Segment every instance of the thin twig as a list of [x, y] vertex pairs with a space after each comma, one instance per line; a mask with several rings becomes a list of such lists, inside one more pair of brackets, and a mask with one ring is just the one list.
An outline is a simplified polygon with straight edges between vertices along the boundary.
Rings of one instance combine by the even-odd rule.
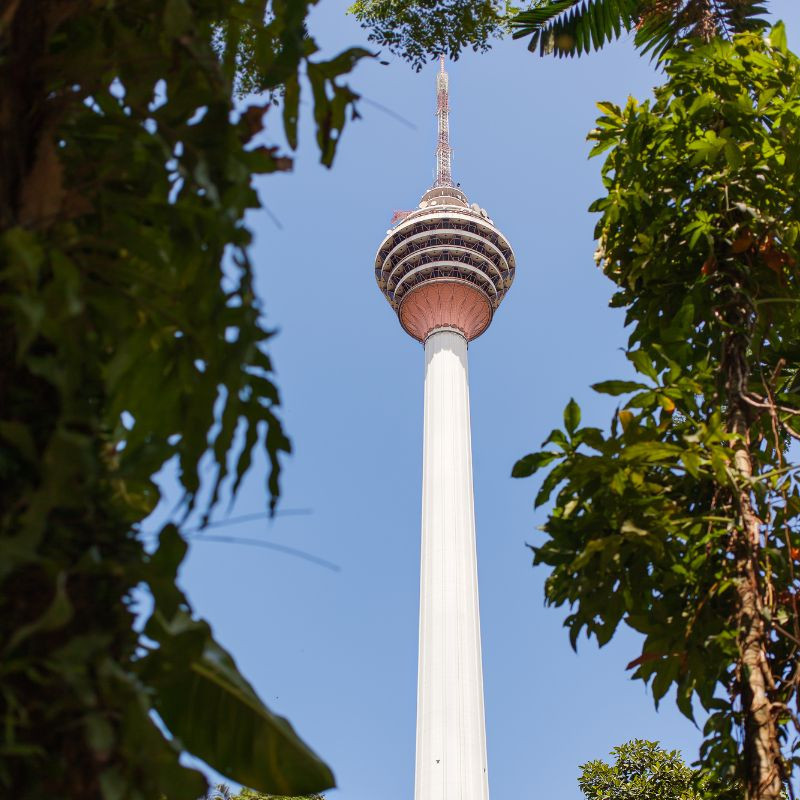
[[270, 549], [305, 560], [335, 572], [340, 572], [342, 567], [332, 562], [296, 548], [272, 542], [257, 539], [237, 537], [215, 536], [195, 536], [190, 539], [194, 542], [213, 542], [246, 545]]
[[780, 625], [773, 621], [771, 624], [773, 628], [796, 644], [796, 645], [800, 646], [800, 639], [797, 638], [784, 629]]
[[787, 407], [776, 404], [771, 404], [764, 401], [764, 397], [757, 400], [753, 399], [759, 396], [752, 393], [742, 393], [742, 399], [750, 405], [757, 408], [768, 409], [775, 408], [775, 409], [794, 416], [800, 416], [800, 410]]
[[376, 101], [366, 97], [362, 94], [358, 99], [382, 111], [404, 125], [416, 131], [418, 126], [398, 113]]

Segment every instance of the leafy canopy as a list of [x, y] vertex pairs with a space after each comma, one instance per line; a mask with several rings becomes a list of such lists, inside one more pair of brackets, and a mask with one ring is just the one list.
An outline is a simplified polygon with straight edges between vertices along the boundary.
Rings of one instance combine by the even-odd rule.
[[794, 450], [785, 446], [800, 431], [800, 274], [800, 208], [797, 201], [800, 170], [800, 60], [788, 50], [781, 24], [766, 35], [746, 34], [668, 53], [666, 85], [655, 90], [655, 102], [601, 103], [592, 154], [608, 153], [602, 170], [605, 193], [591, 208], [601, 215], [596, 227], [598, 263], [617, 288], [610, 304], [624, 309], [631, 331], [627, 352], [637, 380], [608, 380], [592, 387], [602, 394], [624, 397], [607, 430], [582, 426], [579, 406], [571, 400], [564, 412], [564, 428], [552, 431], [541, 450], [518, 461], [512, 473], [521, 478], [549, 466], [535, 502], [539, 507], [556, 495], [533, 560], [550, 568], [545, 590], [548, 603], [571, 608], [565, 622], [574, 647], [582, 631], [605, 645], [623, 621], [644, 635], [643, 648], [630, 662], [634, 677], [650, 684], [656, 703], [673, 687], [680, 710], [691, 719], [695, 699], [709, 712], [701, 755], [705, 768], [724, 782], [734, 776], [744, 782], [752, 798], [777, 797], [794, 764], [800, 619], [798, 612], [800, 541], [800, 488]]
[[263, 794], [253, 790], [245, 788], [234, 794], [226, 784], [218, 784], [215, 788], [206, 795], [206, 800], [324, 800], [323, 795], [312, 795], [301, 797], [289, 797]]
[[[0, 19], [0, 611], [0, 795], [24, 788], [25, 796], [123, 800], [158, 797], [193, 800], [206, 790], [203, 775], [178, 761], [182, 751], [199, 757], [230, 778], [265, 791], [299, 795], [333, 786], [332, 772], [297, 736], [287, 721], [270, 713], [203, 621], [197, 620], [175, 580], [187, 547], [175, 524], [164, 527], [156, 551], [145, 548], [136, 530], [161, 497], [151, 477], [166, 465], [174, 466], [182, 493], [181, 520], [193, 509], [206, 518], [223, 493], [234, 497], [256, 455], [271, 463], [264, 501], [276, 502], [280, 456], [290, 447], [276, 411], [279, 399], [266, 346], [271, 335], [254, 292], [245, 213], [260, 207], [251, 178], [291, 168], [291, 159], [270, 145], [264, 126], [265, 104], [234, 107], [236, 84], [282, 96], [283, 128], [292, 147], [296, 145], [302, 74], [307, 76], [321, 160], [329, 165], [355, 96], [340, 80], [366, 52], [357, 48], [323, 60], [304, 26], [312, 0], [150, 0], [77, 2], [5, 2]], [[143, 631], [134, 626], [136, 593], [149, 592], [153, 607]]]
[[490, 48], [492, 39], [503, 35], [508, 29], [508, 23], [516, 11], [509, 0], [412, 0], [356, 0], [349, 10], [369, 32], [369, 40], [405, 59], [418, 71], [432, 58], [444, 53], [455, 61], [464, 49], [469, 48], [477, 52], [484, 52]]
[[580, 766], [581, 774], [578, 780], [580, 788], [587, 800], [701, 800], [701, 795], [693, 788], [694, 772], [684, 763], [678, 751], [664, 751], [657, 742], [635, 739], [613, 749], [611, 753], [615, 761], [612, 765], [596, 759]]
[[597, 50], [624, 34], [635, 31], [634, 42], [642, 51], [660, 55], [688, 36], [706, 40], [717, 34], [727, 38], [734, 33], [761, 29], [767, 0], [604, 0], [528, 0], [517, 7], [507, 0], [356, 0], [349, 10], [369, 32], [370, 40], [407, 60], [418, 70], [430, 59], [442, 53], [455, 60], [467, 46], [479, 52], [489, 49], [493, 39], [512, 33], [514, 38], [530, 38], [528, 48], [541, 55], [574, 56]]

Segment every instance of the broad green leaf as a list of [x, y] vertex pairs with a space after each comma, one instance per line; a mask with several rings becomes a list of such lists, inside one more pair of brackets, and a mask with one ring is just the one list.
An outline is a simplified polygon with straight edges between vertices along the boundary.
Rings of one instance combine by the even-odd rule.
[[773, 47], [774, 47], [784, 54], [788, 53], [788, 44], [786, 34], [785, 26], [783, 22], [777, 22], [769, 32], [769, 40]]
[[[158, 636], [159, 648], [144, 660], [141, 670], [148, 683], [156, 688], [156, 709], [168, 728], [187, 750], [205, 761], [222, 774], [242, 784], [273, 794], [302, 795], [321, 791], [335, 786], [334, 777], [329, 769], [297, 735], [287, 720], [271, 713], [262, 703], [251, 686], [239, 672], [231, 656], [211, 638], [206, 625], [176, 618], [171, 624], [148, 625], [148, 634]], [[204, 640], [200, 652], [195, 652], [198, 635]]]

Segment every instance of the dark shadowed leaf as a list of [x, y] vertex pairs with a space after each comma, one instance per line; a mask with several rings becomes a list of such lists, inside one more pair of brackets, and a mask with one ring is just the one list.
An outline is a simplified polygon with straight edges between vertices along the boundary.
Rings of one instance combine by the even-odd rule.
[[517, 478], [527, 477], [533, 474], [542, 467], [547, 465], [557, 458], [561, 457], [563, 453], [543, 452], [529, 454], [515, 463], [511, 473], [512, 477]]
[[566, 429], [570, 434], [574, 434], [580, 424], [581, 418], [581, 413], [580, 408], [574, 399], [571, 399], [565, 408], [564, 413], [564, 422]]
[[593, 384], [591, 388], [595, 391], [599, 393], [617, 396], [624, 394], [649, 388], [644, 384], [632, 381], [614, 380], [611, 380]]

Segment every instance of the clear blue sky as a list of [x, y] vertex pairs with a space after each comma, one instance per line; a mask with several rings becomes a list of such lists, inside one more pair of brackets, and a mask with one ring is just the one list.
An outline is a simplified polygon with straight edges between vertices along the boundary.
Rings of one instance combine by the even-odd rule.
[[[271, 348], [295, 454], [284, 464], [282, 508], [311, 511], [213, 532], [255, 538], [305, 550], [340, 566], [339, 572], [271, 550], [210, 542], [193, 544], [181, 579], [198, 613], [203, 614], [272, 709], [289, 717], [302, 736], [333, 766], [340, 789], [329, 793], [331, 800], [408, 800], [413, 797], [422, 429], [423, 349], [405, 334], [375, 285], [372, 260], [394, 210], [413, 208], [432, 180], [435, 126], [434, 65], [419, 74], [392, 57], [390, 66], [365, 62], [349, 80], [354, 89], [415, 124], [413, 130], [367, 103], [360, 104], [363, 119], [347, 127], [332, 171], [318, 166], [309, 119], [305, 119], [295, 172], [266, 179], [258, 188], [282, 230], [264, 213], [252, 216], [259, 289], [270, 325], [281, 330]], [[504, 41], [486, 55], [467, 54], [450, 67], [454, 172], [470, 199], [485, 207], [517, 251], [517, 279], [488, 332], [470, 347], [472, 424], [490, 790], [495, 800], [519, 797], [578, 800], [577, 767], [635, 736], [656, 739], [694, 759], [701, 736], [665, 699], [658, 713], [642, 684], [630, 680], [623, 667], [641, 651], [637, 634], [623, 632], [603, 651], [583, 639], [575, 655], [561, 626], [565, 612], [543, 607], [544, 569], [533, 569], [525, 542], [537, 542], [546, 510], [532, 511], [536, 482], [509, 479], [512, 464], [544, 439], [573, 395], [592, 424], [607, 425], [613, 405], [588, 390], [591, 382], [627, 375], [621, 314], [606, 307], [612, 286], [594, 267], [591, 202], [600, 193], [599, 160], [587, 161], [586, 132], [593, 127], [595, 101], [647, 95], [660, 78], [625, 40], [581, 60], [538, 59], [520, 42]], [[322, 0], [309, 25], [326, 53], [366, 40], [342, 0]], [[264, 511], [263, 464], [258, 464], [232, 514]], [[790, 42], [800, 45], [800, 8], [796, 0], [771, 0], [771, 9], [788, 23]]]

